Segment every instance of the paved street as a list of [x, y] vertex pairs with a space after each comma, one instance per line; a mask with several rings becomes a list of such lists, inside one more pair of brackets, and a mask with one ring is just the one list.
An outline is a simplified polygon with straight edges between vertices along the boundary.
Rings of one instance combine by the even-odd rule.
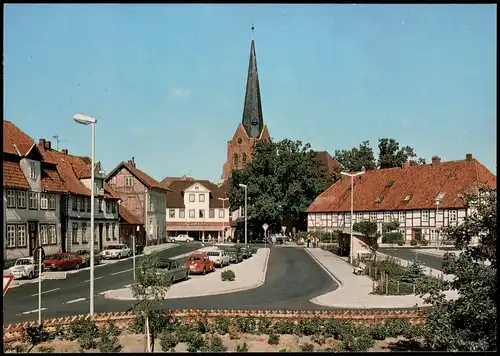
[[[247, 309], [326, 309], [329, 308], [311, 304], [309, 300], [319, 295], [335, 290], [338, 286], [322, 268], [301, 248], [271, 248], [265, 284], [260, 287], [246, 291], [220, 295], [178, 299], [170, 299], [159, 304], [157, 308], [177, 308], [220, 309], [224, 308]], [[88, 313], [88, 271], [70, 276], [65, 281], [44, 281], [43, 309], [43, 318], [49, 318]], [[96, 312], [102, 312], [125, 311], [134, 305], [132, 301], [105, 300], [102, 294], [108, 290], [122, 288], [132, 282], [132, 262], [126, 261], [120, 266], [116, 264], [96, 270], [96, 277], [95, 286], [96, 290], [95, 307]], [[37, 284], [30, 284], [8, 292], [4, 302], [4, 324], [37, 319], [37, 312], [29, 314], [21, 314], [29, 311], [37, 309]], [[196, 247], [183, 246], [164, 251], [161, 257], [172, 257], [196, 249]]]
[[440, 257], [428, 255], [423, 253], [419, 253], [419, 249], [403, 248], [379, 248], [378, 251], [382, 253], [403, 259], [410, 261], [414, 261], [416, 256], [421, 265], [442, 271], [442, 263], [443, 259]]

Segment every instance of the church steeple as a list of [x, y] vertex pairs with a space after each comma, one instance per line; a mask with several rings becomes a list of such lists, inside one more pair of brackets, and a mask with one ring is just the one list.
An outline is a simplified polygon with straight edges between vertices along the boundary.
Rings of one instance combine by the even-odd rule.
[[254, 138], [258, 138], [263, 130], [264, 124], [262, 110], [260, 90], [257, 67], [254, 38], [254, 27], [252, 24], [252, 37], [247, 81], [242, 123], [249, 137]]

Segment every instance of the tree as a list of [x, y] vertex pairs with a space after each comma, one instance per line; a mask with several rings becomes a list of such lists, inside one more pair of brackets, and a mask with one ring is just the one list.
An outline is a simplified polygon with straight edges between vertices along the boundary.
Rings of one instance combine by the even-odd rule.
[[144, 318], [145, 322], [146, 346], [146, 352], [154, 352], [154, 329], [151, 328], [151, 319], [154, 305], [164, 299], [168, 288], [170, 286], [170, 282], [166, 275], [157, 272], [159, 260], [156, 254], [152, 254], [143, 256], [138, 264], [136, 272], [136, 280], [132, 285], [132, 293], [137, 302], [134, 308], [139, 311], [140, 315]]
[[378, 167], [381, 169], [388, 168], [401, 167], [402, 163], [409, 160], [411, 165], [425, 164], [425, 160], [421, 158], [415, 159], [417, 156], [415, 153], [413, 148], [409, 146], [399, 147], [399, 143], [393, 138], [383, 138], [379, 140], [379, 145], [378, 143], [379, 152]]
[[367, 237], [367, 243], [366, 243], [370, 250], [374, 261], [375, 261], [376, 257], [376, 252], [378, 249], [378, 239], [379, 235], [377, 231], [377, 224], [374, 222], [366, 220], [354, 223], [353, 230], [362, 234]]
[[[422, 291], [431, 295], [426, 300], [433, 305], [429, 313], [425, 338], [426, 345], [434, 350], [455, 351], [497, 351], [497, 260], [496, 255], [497, 233], [497, 200], [496, 191], [492, 190], [484, 193], [478, 198], [477, 194], [471, 195], [466, 193], [465, 198], [467, 206], [477, 211], [467, 216], [462, 224], [448, 228], [443, 231], [449, 239], [455, 242], [455, 247], [464, 252], [457, 256], [447, 254], [443, 263], [443, 273], [455, 275], [454, 281], [443, 283], [443, 287]], [[442, 291], [451, 288], [458, 291], [458, 300], [446, 300]], [[472, 237], [479, 237], [479, 243], [475, 246], [471, 244]]]
[[230, 205], [232, 209], [244, 207], [244, 191], [238, 184], [245, 184], [248, 188], [248, 220], [249, 228], [261, 231], [261, 225], [265, 222], [272, 226], [277, 231], [283, 221], [289, 226], [303, 219], [305, 210], [323, 189], [326, 179], [324, 173], [317, 164], [315, 152], [310, 149], [310, 144], [304, 144], [300, 141], [293, 141], [286, 139], [279, 142], [259, 142], [255, 147], [252, 161], [246, 164], [244, 169], [233, 171], [230, 181], [229, 193]]
[[334, 158], [342, 165], [344, 169], [352, 172], [356, 171], [360, 171], [364, 166], [366, 170], [371, 170], [376, 169], [376, 163], [374, 155], [373, 150], [369, 145], [369, 141], [363, 141], [359, 146], [359, 148], [354, 147], [349, 150], [335, 150]]

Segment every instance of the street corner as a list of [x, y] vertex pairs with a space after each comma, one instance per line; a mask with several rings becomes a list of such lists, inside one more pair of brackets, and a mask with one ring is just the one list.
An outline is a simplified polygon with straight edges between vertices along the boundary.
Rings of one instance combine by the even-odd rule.
[[134, 295], [133, 297], [132, 289], [130, 287], [124, 288], [114, 290], [110, 290], [105, 292], [99, 293], [104, 296], [105, 299], [114, 300], [121, 300], [126, 301], [131, 300], [135, 300]]
[[144, 254], [147, 255], [152, 253], [166, 250], [176, 247], [181, 246], [177, 243], [168, 243], [164, 244], [151, 246], [148, 246], [144, 248]]

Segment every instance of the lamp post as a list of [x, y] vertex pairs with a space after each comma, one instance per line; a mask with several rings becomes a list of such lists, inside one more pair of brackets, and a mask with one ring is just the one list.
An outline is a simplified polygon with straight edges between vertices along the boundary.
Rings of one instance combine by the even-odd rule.
[[347, 176], [351, 178], [351, 200], [350, 204], [351, 204], [350, 225], [350, 255], [349, 253], [350, 262], [352, 265], [353, 259], [353, 201], [354, 197], [353, 192], [354, 183], [353, 185], [354, 177], [359, 176], [365, 173], [365, 171], [361, 171], [359, 172], [353, 173], [341, 172], [341, 175]]
[[247, 185], [243, 184], [239, 184], [240, 187], [244, 188], [245, 192], [245, 245], [247, 245]]
[[225, 220], [225, 209], [224, 202], [230, 199], [228, 198], [223, 198], [219, 197], [218, 199], [222, 201], [222, 206], [224, 214], [223, 227], [223, 240], [225, 243], [226, 239]]
[[90, 309], [89, 313], [92, 317], [94, 314], [94, 257], [94, 241], [95, 237], [94, 234], [95, 230], [94, 225], [94, 192], [95, 186], [94, 168], [95, 145], [95, 124], [97, 123], [97, 119], [84, 115], [80, 114], [76, 114], [72, 117], [76, 122], [85, 125], [91, 125], [91, 211], [90, 222], [91, 226], [90, 247]]

